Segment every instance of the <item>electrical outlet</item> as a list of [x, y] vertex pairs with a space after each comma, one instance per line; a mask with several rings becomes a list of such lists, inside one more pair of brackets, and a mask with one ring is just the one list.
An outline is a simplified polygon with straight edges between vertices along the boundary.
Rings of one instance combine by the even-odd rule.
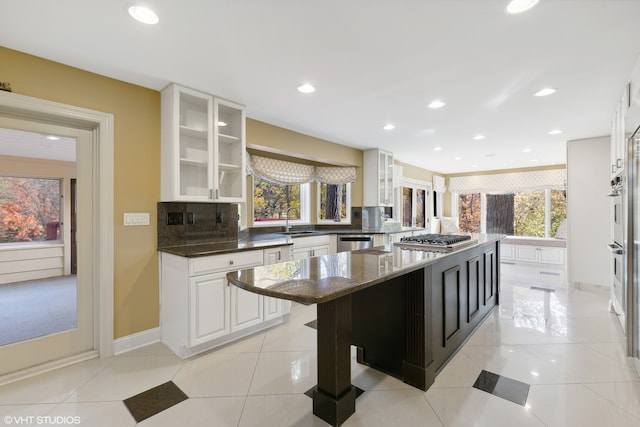
[[182, 212], [169, 212], [167, 213], [166, 224], [169, 225], [183, 225], [184, 223], [184, 217]]

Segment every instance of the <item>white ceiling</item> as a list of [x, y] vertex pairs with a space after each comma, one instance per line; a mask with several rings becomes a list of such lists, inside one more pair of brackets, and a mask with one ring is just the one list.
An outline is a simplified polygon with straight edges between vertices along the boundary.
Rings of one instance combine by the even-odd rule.
[[[47, 135], [39, 133], [3, 128], [0, 128], [0, 154], [9, 156], [35, 158], [53, 160], [75, 162], [76, 158], [76, 139], [74, 138], [55, 135]], [[53, 137], [58, 138], [54, 140], [49, 139]]]
[[[612, 116], [640, 50], [640, 0], [541, 0], [535, 8], [521, 15], [505, 15], [506, 0], [173, 0], [145, 0], [157, 11], [161, 22], [153, 27], [137, 23], [127, 15], [128, 0], [3, 0], [0, 16], [0, 45], [157, 90], [172, 81], [245, 104], [248, 117], [360, 149], [379, 147], [390, 150], [399, 161], [443, 173], [501, 169], [565, 163], [565, 140], [609, 135]], [[295, 88], [305, 81], [314, 84], [318, 90], [309, 96], [298, 93]], [[532, 96], [540, 87], [557, 87], [557, 94], [542, 98]], [[448, 103], [440, 110], [430, 110], [426, 105], [436, 97]], [[390, 121], [398, 127], [392, 131], [383, 131], [382, 126]], [[559, 135], [546, 134], [555, 127], [565, 131]], [[487, 136], [483, 141], [471, 140], [478, 133]]]

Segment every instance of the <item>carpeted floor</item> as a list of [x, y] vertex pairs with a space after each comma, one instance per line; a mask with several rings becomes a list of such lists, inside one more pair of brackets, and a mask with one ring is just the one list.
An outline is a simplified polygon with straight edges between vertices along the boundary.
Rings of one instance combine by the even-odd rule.
[[77, 308], [76, 275], [0, 285], [0, 345], [4, 345], [71, 329], [76, 327], [77, 318], [76, 314]]

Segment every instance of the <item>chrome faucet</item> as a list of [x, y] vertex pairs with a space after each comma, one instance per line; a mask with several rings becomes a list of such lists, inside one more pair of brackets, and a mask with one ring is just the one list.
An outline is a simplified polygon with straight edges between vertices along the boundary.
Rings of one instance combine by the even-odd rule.
[[289, 207], [286, 211], [286, 217], [285, 228], [285, 232], [289, 232], [291, 227], [289, 224], [289, 212], [294, 209], [298, 216], [300, 215], [298, 209], [297, 209], [293, 207]]

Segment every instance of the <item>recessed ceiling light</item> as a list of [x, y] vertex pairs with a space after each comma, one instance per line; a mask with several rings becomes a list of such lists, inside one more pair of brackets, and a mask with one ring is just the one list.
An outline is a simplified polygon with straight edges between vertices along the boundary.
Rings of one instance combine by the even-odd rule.
[[56, 141], [54, 140], [58, 140], [61, 139], [57, 136], [51, 135], [46, 136], [46, 139], [49, 140]]
[[385, 130], [391, 130], [395, 129], [395, 125], [394, 125], [390, 123], [383, 126], [384, 131]]
[[552, 94], [556, 92], [556, 89], [554, 88], [544, 88], [538, 91], [539, 92], [534, 93], [534, 96], [541, 97], [547, 96]]
[[537, 162], [540, 160], [536, 159], [532, 159], [529, 161], [533, 162]]
[[481, 140], [485, 139], [485, 136], [481, 134], [479, 134], [475, 136], [471, 139], [476, 140]]
[[223, 121], [218, 121], [218, 126], [221, 127], [226, 127], [227, 125], [227, 123]]
[[559, 129], [555, 129], [550, 131], [547, 133], [550, 135], [555, 135], [563, 133], [563, 131]]
[[526, 11], [534, 7], [538, 2], [538, 0], [511, 0], [506, 8], [506, 13], [511, 14], [518, 14]]
[[297, 87], [297, 90], [302, 93], [304, 93], [306, 94], [315, 92], [315, 88], [313, 85], [306, 83]]
[[475, 164], [474, 164], [470, 166], [473, 168], [477, 168], [479, 166]]
[[434, 151], [439, 151], [443, 150], [443, 148], [439, 146], [436, 146], [434, 149]]
[[428, 107], [432, 109], [437, 109], [443, 107], [445, 104], [446, 103], [441, 100], [435, 100], [430, 103], [429, 103]]
[[455, 157], [454, 160], [460, 160], [463, 158], [459, 157]]
[[526, 148], [522, 150], [524, 153], [530, 152], [533, 150], [529, 148]]
[[132, 6], [127, 9], [131, 17], [142, 23], [149, 24], [157, 24], [159, 21], [159, 17], [154, 11], [147, 7], [138, 5], [136, 6]]

